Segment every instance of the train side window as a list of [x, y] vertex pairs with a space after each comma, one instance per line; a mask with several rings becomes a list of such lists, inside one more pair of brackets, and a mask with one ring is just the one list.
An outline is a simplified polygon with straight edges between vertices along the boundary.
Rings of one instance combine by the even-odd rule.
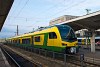
[[57, 39], [57, 36], [55, 32], [50, 32], [49, 35], [49, 39]]
[[38, 36], [34, 38], [35, 40], [35, 42], [40, 42], [40, 36]]
[[20, 39], [18, 39], [18, 44], [20, 44]]
[[28, 39], [22, 39], [22, 44], [30, 44], [30, 38], [26, 38]]

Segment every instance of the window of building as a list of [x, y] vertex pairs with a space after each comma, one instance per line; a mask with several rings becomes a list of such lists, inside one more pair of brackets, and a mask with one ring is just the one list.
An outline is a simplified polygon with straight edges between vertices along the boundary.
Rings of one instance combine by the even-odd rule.
[[49, 39], [57, 39], [57, 36], [55, 32], [50, 32], [49, 35]]

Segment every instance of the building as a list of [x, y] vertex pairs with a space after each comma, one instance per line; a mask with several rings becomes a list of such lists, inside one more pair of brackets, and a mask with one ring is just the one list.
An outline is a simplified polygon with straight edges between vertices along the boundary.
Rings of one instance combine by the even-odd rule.
[[69, 15], [65, 15], [60, 17], [59, 17], [50, 21], [49, 24], [50, 26], [53, 25], [67, 21], [78, 17], [80, 16], [73, 16]]

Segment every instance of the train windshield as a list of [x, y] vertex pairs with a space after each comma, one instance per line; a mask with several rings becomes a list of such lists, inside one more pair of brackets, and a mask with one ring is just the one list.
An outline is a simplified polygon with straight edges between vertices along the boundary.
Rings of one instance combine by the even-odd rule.
[[71, 29], [69, 33], [66, 37], [65, 39], [68, 39], [68, 41], [76, 41], [77, 39], [75, 34], [73, 30]]
[[62, 40], [70, 42], [72, 42], [76, 40], [77, 40], [77, 39], [73, 30], [68, 26], [61, 26], [63, 27], [58, 27]]

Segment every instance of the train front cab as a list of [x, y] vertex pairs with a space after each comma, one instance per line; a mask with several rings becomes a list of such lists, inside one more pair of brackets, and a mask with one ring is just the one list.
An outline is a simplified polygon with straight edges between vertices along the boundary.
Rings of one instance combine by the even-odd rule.
[[60, 43], [62, 43], [62, 47], [65, 47], [64, 52], [67, 53], [77, 53], [78, 51], [78, 46], [77, 42], [78, 44], [77, 38], [72, 28], [68, 26], [64, 26], [60, 27], [58, 25], [58, 29], [61, 37], [62, 42]]

